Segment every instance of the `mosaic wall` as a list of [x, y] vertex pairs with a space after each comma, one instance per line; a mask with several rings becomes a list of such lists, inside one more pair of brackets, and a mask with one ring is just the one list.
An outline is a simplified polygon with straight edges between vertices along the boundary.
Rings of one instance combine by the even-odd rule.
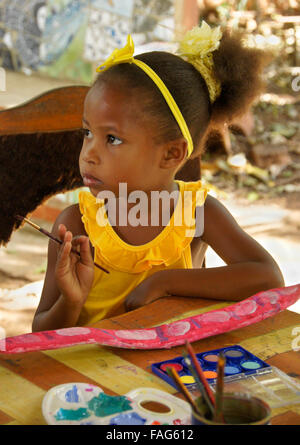
[[115, 48], [125, 44], [128, 32], [132, 34], [137, 48], [142, 45], [155, 41], [163, 42], [172, 40], [174, 25], [174, 0], [159, 1], [155, 0], [0, 0], [0, 66], [9, 69], [27, 73], [38, 72], [59, 78], [78, 80], [89, 83], [93, 77], [93, 64], [103, 61], [111, 52]]

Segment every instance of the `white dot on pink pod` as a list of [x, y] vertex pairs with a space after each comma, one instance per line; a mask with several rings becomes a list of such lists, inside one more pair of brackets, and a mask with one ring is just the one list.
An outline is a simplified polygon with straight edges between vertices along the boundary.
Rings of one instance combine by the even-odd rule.
[[255, 301], [251, 300], [246, 300], [237, 304], [235, 308], [234, 309], [234, 314], [237, 316], [244, 316], [249, 315], [253, 313], [257, 310], [257, 305]]
[[116, 337], [128, 340], [151, 340], [156, 339], [157, 335], [154, 329], [150, 329], [152, 330], [118, 330], [114, 331]]
[[187, 321], [178, 321], [180, 322], [175, 322], [166, 327], [166, 335], [169, 336], [180, 336], [184, 335], [190, 330], [191, 326], [189, 322]]
[[194, 318], [201, 324], [202, 323], [211, 323], [218, 322], [222, 323], [228, 321], [231, 317], [230, 313], [229, 313], [225, 311], [215, 311], [217, 312], [211, 311], [213, 312], [208, 312], [200, 315]]
[[42, 340], [39, 335], [35, 334], [24, 334], [26, 335], [22, 336], [22, 340], [21, 338], [22, 343], [26, 343], [37, 342], [43, 341]]
[[67, 328], [56, 330], [55, 333], [62, 336], [72, 336], [85, 335], [90, 333], [91, 331], [91, 330], [87, 328], [77, 327], [73, 327], [71, 328]]

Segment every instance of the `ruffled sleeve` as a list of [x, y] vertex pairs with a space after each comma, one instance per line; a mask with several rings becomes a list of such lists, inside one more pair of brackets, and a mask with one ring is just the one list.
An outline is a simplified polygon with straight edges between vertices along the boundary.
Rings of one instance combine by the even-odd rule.
[[203, 206], [207, 193], [207, 189], [203, 187], [201, 181], [187, 182], [176, 180], [179, 186], [180, 193], [172, 216], [168, 224], [163, 229], [155, 239], [143, 245], [132, 245], [128, 244], [119, 237], [111, 225], [107, 216], [103, 200], [98, 200], [89, 192], [80, 192], [79, 197], [79, 204], [85, 229], [95, 250], [95, 261], [102, 262], [113, 269], [129, 273], [139, 273], [149, 270], [154, 266], [161, 265], [169, 266], [177, 261], [181, 256], [184, 250], [193, 240], [196, 228], [195, 223], [195, 206]]

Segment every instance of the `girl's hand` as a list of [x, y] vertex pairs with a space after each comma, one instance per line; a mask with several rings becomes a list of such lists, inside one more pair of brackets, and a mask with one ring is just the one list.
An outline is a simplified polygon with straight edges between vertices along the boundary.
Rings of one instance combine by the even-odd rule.
[[[59, 225], [59, 236], [63, 243], [59, 251], [55, 271], [55, 277], [61, 293], [66, 300], [73, 305], [83, 305], [92, 286], [94, 275], [94, 264], [90, 249], [89, 239], [85, 236], [78, 236], [73, 238], [73, 236], [71, 232], [67, 230], [63, 223]], [[80, 253], [80, 257], [71, 251], [72, 248], [76, 249]]]
[[165, 290], [161, 279], [161, 275], [158, 272], [148, 277], [135, 288], [131, 293], [127, 295], [125, 302], [126, 311], [130, 311], [136, 309], [152, 302], [162, 297], [170, 295]]

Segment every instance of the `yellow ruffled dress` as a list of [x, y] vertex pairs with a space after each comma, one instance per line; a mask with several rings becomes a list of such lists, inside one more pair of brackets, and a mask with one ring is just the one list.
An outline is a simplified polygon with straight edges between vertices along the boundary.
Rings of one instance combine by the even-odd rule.
[[155, 239], [143, 245], [134, 245], [128, 244], [119, 237], [111, 225], [107, 215], [104, 200], [97, 199], [90, 192], [84, 191], [79, 192], [79, 206], [85, 229], [94, 248], [94, 262], [102, 266], [110, 272], [109, 274], [95, 267], [94, 281], [90, 292], [81, 312], [77, 325], [79, 326], [90, 325], [102, 319], [111, 317], [125, 312], [124, 301], [130, 292], [147, 277], [160, 270], [168, 269], [193, 268], [190, 245], [195, 235], [195, 212], [196, 206], [203, 206], [207, 194], [207, 190], [200, 181], [186, 182], [179, 180], [174, 180], [178, 185], [179, 193], [175, 208], [168, 225], [167, 224]]

